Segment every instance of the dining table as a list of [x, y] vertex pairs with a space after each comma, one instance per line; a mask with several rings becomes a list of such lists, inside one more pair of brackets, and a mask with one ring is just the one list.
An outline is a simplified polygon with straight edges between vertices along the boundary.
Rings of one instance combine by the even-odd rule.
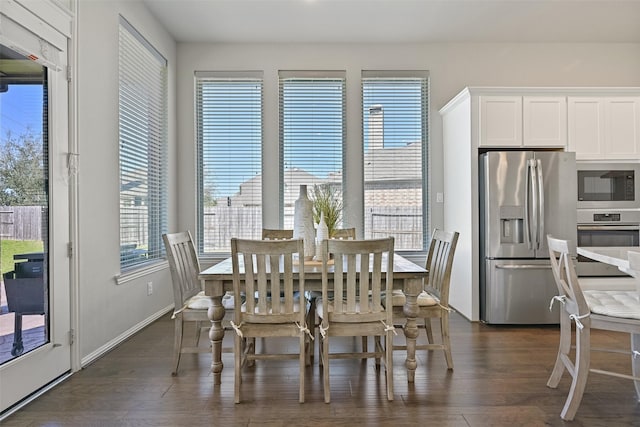
[[[223, 369], [222, 354], [222, 343], [225, 333], [222, 321], [225, 315], [225, 309], [222, 303], [223, 296], [228, 292], [233, 292], [233, 273], [231, 256], [218, 263], [201, 271], [198, 278], [203, 282], [205, 295], [212, 297], [212, 305], [208, 311], [208, 316], [212, 324], [209, 335], [212, 345], [212, 361], [211, 370], [213, 374], [214, 384], [220, 384]], [[417, 298], [422, 291], [424, 282], [428, 277], [428, 270], [396, 253], [393, 261], [393, 289], [402, 289], [406, 296], [406, 302], [403, 309], [406, 320], [403, 330], [406, 338], [407, 353], [405, 365], [409, 382], [414, 382], [415, 372], [417, 364], [415, 356], [418, 328], [416, 320], [419, 310]], [[305, 291], [322, 291], [322, 264], [315, 261], [305, 261], [304, 268]], [[333, 279], [333, 265], [328, 266], [329, 280]], [[294, 281], [298, 276], [299, 267], [294, 269]], [[383, 275], [387, 274], [383, 267]]]
[[[582, 247], [578, 246], [577, 249], [578, 254], [596, 261], [615, 266], [621, 271], [637, 279], [640, 279], [640, 274], [632, 269], [631, 269], [628, 257], [628, 252], [640, 252], [640, 247], [636, 246], [616, 246], [598, 247], [594, 246]], [[640, 281], [640, 280], [636, 280], [636, 287]], [[638, 291], [640, 294], [640, 287], [638, 287]]]
[[[635, 278], [637, 294], [640, 300], [640, 271], [632, 270], [628, 257], [628, 252], [640, 252], [640, 247], [636, 246], [632, 247], [625, 246], [615, 247], [591, 247], [577, 247], [577, 254], [594, 260], [615, 266], [621, 271]], [[631, 360], [632, 370], [632, 376], [636, 378], [640, 377], [640, 357], [636, 357], [640, 354], [640, 334], [632, 334], [630, 339], [631, 341], [631, 351], [633, 355]], [[634, 381], [637, 398], [640, 400], [640, 381]]]

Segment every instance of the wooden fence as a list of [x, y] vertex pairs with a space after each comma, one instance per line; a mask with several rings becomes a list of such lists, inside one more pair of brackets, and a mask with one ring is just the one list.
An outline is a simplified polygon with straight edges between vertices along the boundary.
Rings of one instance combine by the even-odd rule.
[[[215, 206], [205, 209], [203, 225], [204, 231], [204, 252], [230, 251], [230, 239], [234, 237], [256, 239], [261, 238], [262, 220], [262, 207]], [[371, 208], [365, 215], [365, 238], [378, 238], [390, 236], [395, 236], [395, 250], [420, 250], [423, 246], [422, 224], [423, 220], [421, 206], [385, 207]], [[285, 210], [284, 228], [293, 228], [293, 209]]]
[[4, 207], [0, 206], [0, 238], [10, 240], [42, 240], [43, 216], [43, 212], [44, 208], [40, 206], [12, 206]]

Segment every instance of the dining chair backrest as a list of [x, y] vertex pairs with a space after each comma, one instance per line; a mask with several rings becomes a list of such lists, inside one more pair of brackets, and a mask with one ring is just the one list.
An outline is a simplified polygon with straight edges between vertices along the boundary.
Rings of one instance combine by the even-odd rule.
[[272, 240], [293, 239], [293, 229], [274, 229], [262, 228], [262, 240]]
[[200, 266], [191, 235], [189, 231], [168, 234], [164, 234], [163, 238], [172, 277], [175, 311], [181, 310], [187, 301], [202, 291], [202, 285], [199, 279]]
[[392, 309], [385, 310], [381, 303], [381, 296], [383, 292], [391, 294], [393, 283], [394, 238], [390, 237], [382, 239], [354, 240], [326, 240], [322, 243], [325, 256], [324, 260], [334, 259], [334, 270], [333, 289], [329, 289], [328, 272], [328, 261], [323, 261], [323, 272], [322, 297], [324, 301], [330, 301], [330, 292], [333, 291], [333, 295], [343, 295], [343, 298], [334, 297], [333, 310], [328, 313], [329, 324], [333, 321], [356, 322], [383, 320], [392, 325]]
[[425, 290], [429, 293], [439, 298], [440, 302], [443, 306], [448, 307], [450, 282], [454, 256], [459, 235], [458, 232], [447, 231], [435, 229], [432, 235], [432, 238], [427, 257], [426, 268], [429, 272], [429, 280], [425, 282]]
[[564, 298], [564, 305], [567, 311], [579, 315], [583, 315], [590, 312], [589, 307], [579, 283], [577, 275], [570, 251], [569, 242], [565, 240], [558, 239], [551, 236], [547, 236], [548, 249], [550, 258], [551, 268], [560, 297]]
[[[231, 241], [236, 322], [267, 323], [281, 323], [297, 321], [304, 325], [306, 311], [300, 308], [299, 295], [304, 295], [304, 248], [302, 239], [272, 240], [250, 240], [233, 238]], [[241, 309], [242, 302], [239, 296], [244, 292], [248, 295], [255, 295], [255, 298], [246, 298], [246, 309]], [[297, 271], [297, 279], [294, 281], [294, 265]], [[270, 295], [281, 295], [281, 298], [271, 298]]]
[[345, 240], [355, 240], [356, 238], [356, 229], [354, 228], [342, 228], [340, 229], [334, 229], [331, 237], [332, 239]]

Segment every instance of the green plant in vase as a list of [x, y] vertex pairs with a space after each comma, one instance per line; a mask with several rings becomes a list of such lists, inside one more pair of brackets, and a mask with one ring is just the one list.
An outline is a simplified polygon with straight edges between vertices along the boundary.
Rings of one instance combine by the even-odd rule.
[[320, 221], [321, 214], [324, 214], [324, 219], [328, 229], [329, 236], [333, 237], [334, 231], [339, 223], [342, 214], [343, 204], [341, 192], [335, 187], [329, 184], [314, 185], [312, 201], [313, 201], [313, 215], [314, 223], [318, 224]]

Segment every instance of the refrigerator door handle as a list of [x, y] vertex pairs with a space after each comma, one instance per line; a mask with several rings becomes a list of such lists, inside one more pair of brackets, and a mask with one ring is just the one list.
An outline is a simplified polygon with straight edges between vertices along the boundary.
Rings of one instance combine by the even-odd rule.
[[544, 269], [551, 269], [551, 264], [511, 264], [501, 265], [499, 264], [495, 266], [496, 269], [511, 270], [515, 270]]
[[538, 222], [537, 227], [538, 234], [537, 241], [537, 245], [536, 249], [539, 250], [544, 237], [545, 207], [545, 200], [542, 163], [540, 159], [537, 159], [537, 166], [538, 188], [538, 205], [539, 209], [538, 214]]
[[531, 166], [527, 160], [527, 168], [525, 174], [526, 175], [525, 182], [524, 212], [524, 223], [525, 239], [528, 249], [530, 250], [532, 249], [531, 238], [530, 214], [529, 205], [529, 199], [531, 183], [531, 174], [530, 170]]
[[530, 241], [528, 244], [529, 249], [537, 249], [538, 245], [538, 209], [539, 211], [538, 202], [538, 185], [536, 169], [536, 161], [532, 159], [528, 161], [528, 180], [530, 184], [527, 187], [527, 191], [526, 200], [531, 200], [531, 209], [527, 209], [526, 215], [531, 217], [529, 220], [529, 225], [527, 233], [530, 237]]

